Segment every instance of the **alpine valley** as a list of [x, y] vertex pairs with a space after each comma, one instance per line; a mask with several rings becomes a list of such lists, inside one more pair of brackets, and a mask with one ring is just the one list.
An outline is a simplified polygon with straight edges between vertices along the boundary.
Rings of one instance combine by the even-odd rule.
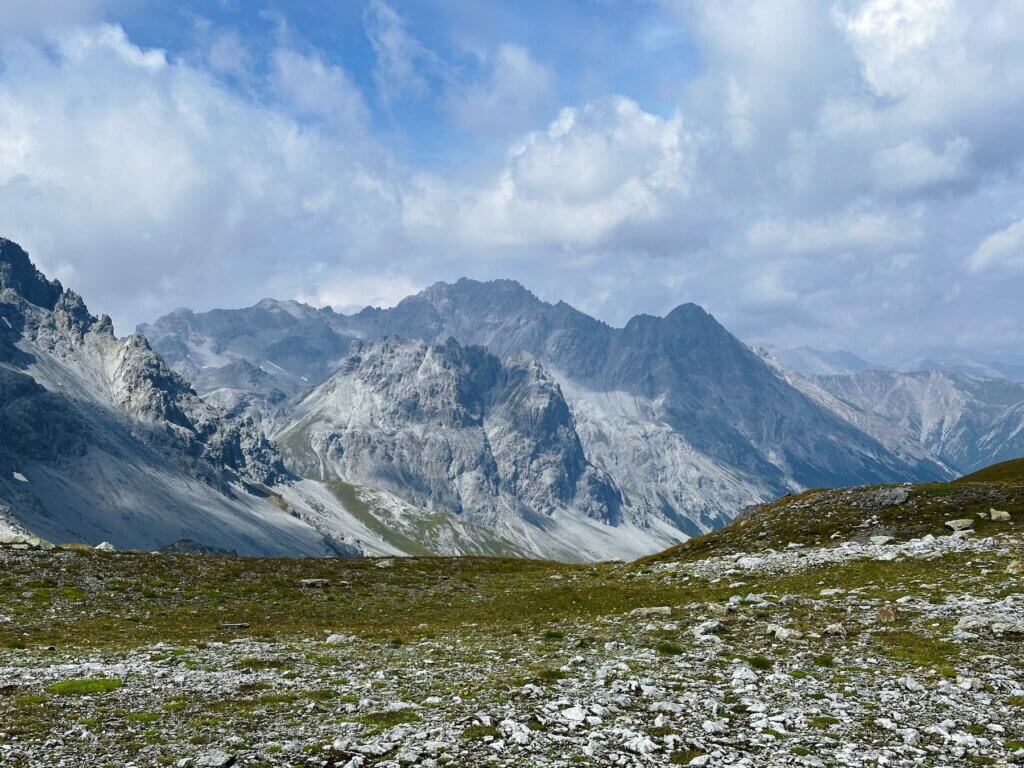
[[683, 304], [664, 317], [636, 316], [622, 328], [611, 327], [563, 303], [547, 304], [513, 281], [438, 283], [388, 309], [368, 308], [351, 315], [270, 298], [244, 310], [176, 311], [120, 340], [108, 319], [91, 315], [80, 297], [39, 273], [19, 245], [0, 239], [0, 526], [57, 541], [109, 542], [117, 548], [172, 548], [299, 555], [490, 554], [576, 560], [634, 558], [723, 526], [749, 506], [813, 487], [942, 480], [1024, 451], [1024, 385], [951, 372], [849, 370], [801, 376], [766, 350], [749, 348], [696, 304]]

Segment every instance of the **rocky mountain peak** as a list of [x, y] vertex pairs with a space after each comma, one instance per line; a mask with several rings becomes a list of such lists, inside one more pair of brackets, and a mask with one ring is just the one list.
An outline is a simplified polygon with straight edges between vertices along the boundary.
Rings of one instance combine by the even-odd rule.
[[[65, 293], [59, 281], [49, 280], [32, 264], [27, 253], [16, 243], [10, 240], [0, 237], [0, 291], [10, 290], [29, 303], [52, 311]], [[82, 301], [76, 297], [78, 304]]]

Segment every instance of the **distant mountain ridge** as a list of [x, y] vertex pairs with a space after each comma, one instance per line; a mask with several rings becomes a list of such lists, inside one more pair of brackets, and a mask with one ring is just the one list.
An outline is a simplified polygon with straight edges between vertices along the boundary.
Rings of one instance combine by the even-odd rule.
[[805, 346], [793, 348], [784, 348], [764, 344], [764, 349], [788, 369], [797, 373], [808, 376], [819, 375], [834, 375], [851, 374], [881, 368], [852, 353], [843, 350], [831, 351], [824, 351]]
[[960, 474], [966, 474], [995, 463], [1024, 456], [1024, 385], [1001, 378], [979, 378], [955, 372], [935, 371], [898, 372], [870, 371], [850, 376], [813, 377], [813, 381], [833, 395], [863, 411], [880, 417], [889, 429], [897, 429]]

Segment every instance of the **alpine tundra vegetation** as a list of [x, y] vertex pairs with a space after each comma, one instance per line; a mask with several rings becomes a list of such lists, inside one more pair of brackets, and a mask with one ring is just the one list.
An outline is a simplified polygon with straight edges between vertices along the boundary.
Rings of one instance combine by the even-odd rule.
[[441, 558], [282, 559], [102, 551], [8, 538], [0, 554], [0, 681], [0, 752], [6, 765], [353, 766], [792, 765], [1013, 765], [1024, 759], [1024, 605], [1019, 588], [1024, 566], [1024, 461], [1012, 461], [951, 483], [809, 491], [752, 509], [725, 528], [637, 562], [576, 565], [521, 559]]

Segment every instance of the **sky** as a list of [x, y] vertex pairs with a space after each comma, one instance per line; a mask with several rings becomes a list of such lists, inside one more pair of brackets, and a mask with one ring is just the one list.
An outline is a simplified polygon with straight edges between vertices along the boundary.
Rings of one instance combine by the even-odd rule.
[[882, 363], [943, 350], [983, 357], [1024, 354], [1024, 0], [320, 0], [220, 0], [153, 3], [146, 0], [0, 0], [0, 234], [21, 243], [41, 268], [84, 296], [93, 311], [110, 314], [122, 334], [177, 307], [239, 307], [269, 296], [336, 307], [387, 306], [440, 279], [514, 277], [546, 301], [564, 300], [616, 326], [638, 313], [663, 315], [682, 302], [697, 302], [745, 341], [852, 351]]

